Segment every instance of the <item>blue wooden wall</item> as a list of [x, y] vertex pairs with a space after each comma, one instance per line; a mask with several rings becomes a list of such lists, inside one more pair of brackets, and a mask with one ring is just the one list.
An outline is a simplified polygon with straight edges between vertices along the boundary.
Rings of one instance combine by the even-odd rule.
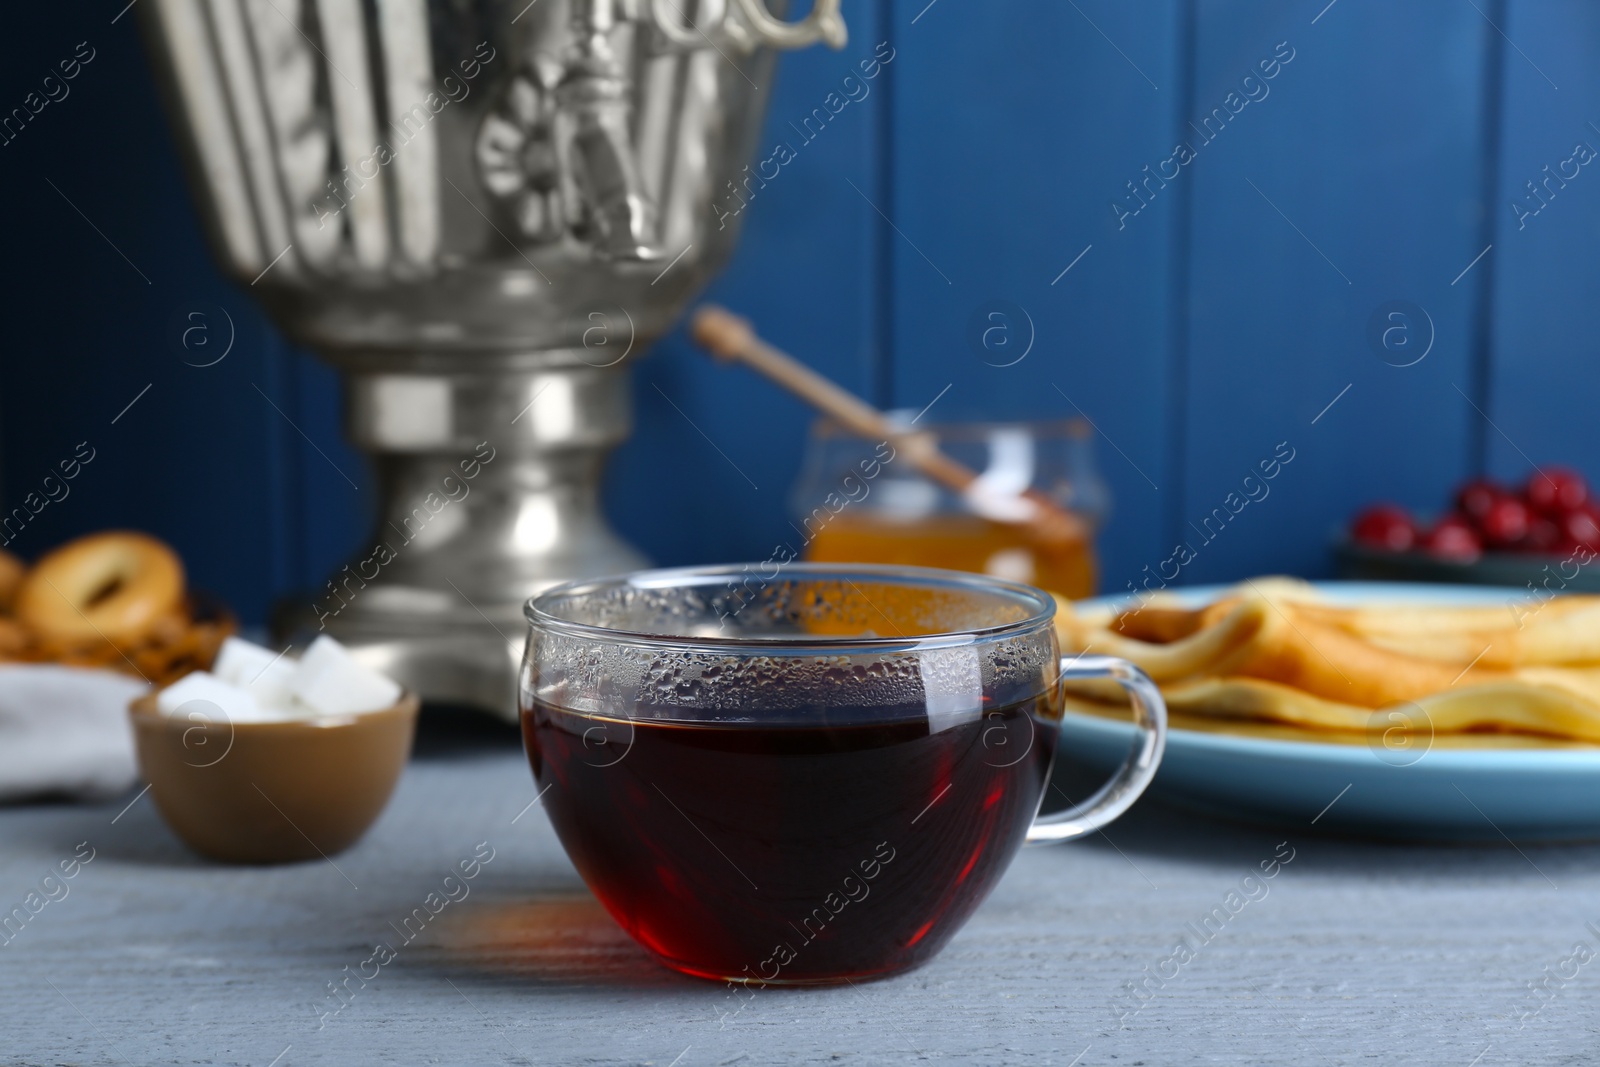
[[[709, 295], [751, 315], [769, 337], [880, 404], [919, 408], [943, 393], [930, 418], [1089, 416], [1116, 510], [1102, 540], [1107, 590], [1125, 589], [1187, 542], [1196, 552], [1179, 581], [1223, 580], [1266, 571], [1328, 574], [1330, 538], [1353, 509], [1377, 497], [1432, 509], [1457, 480], [1480, 471], [1519, 480], [1536, 464], [1569, 463], [1600, 477], [1593, 311], [1600, 252], [1600, 169], [1529, 191], [1584, 145], [1600, 149], [1600, 9], [1582, 0], [1140, 0], [845, 0], [853, 40], [841, 54], [815, 50], [782, 59], [763, 145], [777, 141], [882, 40], [895, 50], [883, 74], [750, 207], [739, 254]], [[27, 556], [75, 533], [111, 525], [145, 527], [176, 543], [203, 584], [258, 621], [275, 595], [315, 584], [363, 539], [371, 479], [340, 437], [338, 380], [323, 366], [285, 344], [241, 291], [219, 277], [204, 247], [132, 22], [107, 4], [27, 5], [10, 12], [0, 71], [0, 112], [11, 109], [86, 41], [94, 59], [0, 154], [6, 253], [0, 263], [6, 330], [0, 386], [0, 499], [11, 508], [84, 440], [96, 458], [14, 541]], [[619, 528], [661, 563], [763, 558], [789, 533], [785, 500], [797, 472], [808, 412], [745, 373], [714, 367], [675, 334], [635, 367], [638, 433], [612, 463], [606, 501]], [[997, 300], [1026, 310], [1036, 338], [1027, 359], [999, 368], [968, 343], [968, 322]], [[1207, 541], [1196, 527], [1264, 461], [1293, 450], [1269, 490]], [[214, 366], [175, 337], [197, 309], [221, 345], [230, 315], [237, 335], [229, 357]]]

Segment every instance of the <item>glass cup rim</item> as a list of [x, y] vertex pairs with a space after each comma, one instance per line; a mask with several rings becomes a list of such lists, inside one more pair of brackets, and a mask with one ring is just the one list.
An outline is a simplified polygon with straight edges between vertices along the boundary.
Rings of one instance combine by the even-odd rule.
[[550, 611], [552, 601], [629, 586], [660, 589], [700, 585], [725, 585], [729, 579], [745, 579], [756, 564], [722, 564], [648, 569], [597, 578], [581, 579], [560, 584], [530, 598], [524, 605], [524, 615], [532, 628], [569, 637], [633, 646], [718, 653], [769, 656], [922, 650], [985, 643], [1028, 634], [1050, 624], [1058, 610], [1053, 596], [1035, 587], [988, 575], [942, 569], [886, 564], [797, 562], [786, 565], [771, 581], [794, 577], [866, 579], [933, 588], [1009, 596], [1031, 610], [1024, 618], [1000, 624], [910, 636], [786, 635], [771, 638], [673, 635], [609, 627], [566, 619]]

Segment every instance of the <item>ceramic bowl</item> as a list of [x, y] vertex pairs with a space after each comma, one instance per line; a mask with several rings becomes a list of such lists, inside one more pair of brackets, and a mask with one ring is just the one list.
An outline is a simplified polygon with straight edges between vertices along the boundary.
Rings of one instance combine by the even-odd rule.
[[138, 759], [157, 808], [174, 832], [198, 853], [219, 861], [238, 863], [277, 863], [329, 857], [355, 843], [382, 812], [409, 757], [419, 708], [419, 698], [407, 691], [396, 705], [377, 712], [303, 720], [237, 723], [204, 721], [159, 713], [152, 693], [129, 705]]

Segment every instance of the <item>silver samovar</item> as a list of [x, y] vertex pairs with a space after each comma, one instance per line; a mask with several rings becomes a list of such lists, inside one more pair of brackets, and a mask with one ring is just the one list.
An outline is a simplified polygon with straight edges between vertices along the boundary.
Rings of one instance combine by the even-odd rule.
[[215, 250], [228, 272], [251, 287], [285, 331], [344, 372], [350, 438], [370, 455], [379, 486], [377, 529], [323, 590], [278, 610], [280, 636], [328, 631], [429, 700], [478, 705], [512, 716], [525, 599], [558, 580], [633, 569], [644, 559], [609, 528], [597, 504], [602, 461], [630, 431], [629, 381], [622, 360], [647, 349], [728, 256], [736, 229], [712, 205], [746, 189], [775, 48], [845, 43], [837, 0], [817, 0], [805, 20], [785, 23], [756, 0], [149, 0], [139, 5]]

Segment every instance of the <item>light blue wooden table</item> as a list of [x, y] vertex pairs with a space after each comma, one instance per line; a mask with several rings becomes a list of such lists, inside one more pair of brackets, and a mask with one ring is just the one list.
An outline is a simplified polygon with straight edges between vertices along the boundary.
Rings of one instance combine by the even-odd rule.
[[[957, 1063], [1118, 1064], [1590, 1063], [1599, 1053], [1600, 938], [1600, 847], [1428, 848], [1376, 845], [1207, 822], [1144, 804], [1102, 836], [1080, 844], [1025, 851], [975, 918], [931, 965], [904, 977], [854, 986], [738, 994], [662, 970], [624, 936], [586, 893], [539, 808], [520, 747], [509, 733], [441, 738], [435, 730], [370, 836], [334, 861], [252, 870], [198, 861], [167, 831], [147, 798], [103, 806], [40, 805], [0, 810], [0, 902], [10, 909], [85, 841], [94, 854], [0, 950], [0, 1062], [7, 1064], [529, 1064], [640, 1065]], [[483, 841], [494, 857], [426, 923], [403, 923]], [[1293, 853], [1271, 880], [1243, 883], [1262, 861]], [[387, 964], [368, 963], [378, 941], [396, 949]]]

